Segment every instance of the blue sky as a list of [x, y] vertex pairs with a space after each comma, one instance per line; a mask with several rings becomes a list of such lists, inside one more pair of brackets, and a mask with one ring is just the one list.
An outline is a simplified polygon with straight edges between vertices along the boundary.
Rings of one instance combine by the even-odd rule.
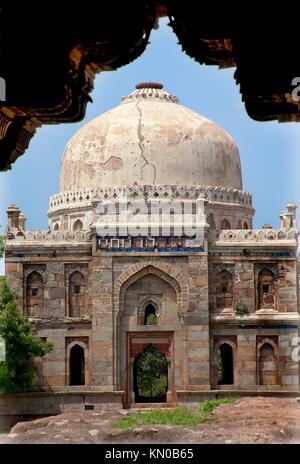
[[[119, 104], [121, 97], [132, 92], [136, 83], [149, 80], [163, 83], [165, 90], [178, 96], [181, 103], [210, 118], [230, 133], [239, 147], [242, 165], [244, 190], [252, 192], [255, 211], [254, 227], [259, 228], [265, 223], [270, 223], [277, 228], [279, 224], [278, 216], [288, 201], [299, 203], [300, 189], [297, 185], [296, 174], [299, 167], [298, 156], [300, 148], [300, 125], [295, 123], [257, 122], [250, 119], [246, 112], [233, 76], [235, 68], [220, 70], [214, 66], [202, 66], [183, 53], [175, 35], [167, 24], [167, 19], [162, 19], [158, 30], [152, 32], [149, 45], [143, 55], [132, 63], [115, 71], [101, 73], [96, 78], [92, 95], [93, 103], [88, 105], [86, 116], [81, 123], [45, 126], [39, 129], [26, 152], [13, 166], [10, 172], [0, 174], [0, 223], [5, 228], [7, 206], [13, 202], [17, 203], [27, 217], [27, 229], [47, 229], [47, 213], [49, 196], [58, 192], [61, 157], [65, 146], [70, 137], [85, 123], [98, 115]], [[0, 263], [0, 275], [3, 271], [3, 263]]]

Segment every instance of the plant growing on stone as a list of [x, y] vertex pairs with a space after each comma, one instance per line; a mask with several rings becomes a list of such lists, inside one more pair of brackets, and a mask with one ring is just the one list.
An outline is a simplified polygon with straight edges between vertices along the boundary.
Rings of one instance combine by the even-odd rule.
[[156, 325], [157, 323], [157, 318], [155, 314], [149, 314], [147, 317], [146, 325]]
[[247, 306], [243, 303], [239, 303], [235, 306], [234, 310], [236, 315], [238, 315], [242, 317], [246, 314], [250, 314], [249, 313]]
[[32, 361], [35, 356], [43, 356], [47, 353], [52, 350], [52, 344], [43, 342], [40, 338], [35, 335], [33, 326], [27, 317], [21, 314], [18, 309], [16, 301], [16, 296], [8, 286], [4, 278], [0, 279], [0, 336], [4, 339], [5, 343], [6, 358], [5, 361], [0, 363], [0, 392], [19, 392], [29, 390], [33, 380], [34, 370]]

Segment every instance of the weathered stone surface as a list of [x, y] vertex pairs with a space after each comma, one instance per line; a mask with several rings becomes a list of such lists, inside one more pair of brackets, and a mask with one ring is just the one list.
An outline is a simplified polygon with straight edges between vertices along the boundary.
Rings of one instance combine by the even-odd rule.
[[[9, 208], [8, 237], [5, 250], [7, 280], [17, 295], [20, 309], [36, 321], [39, 335], [54, 343], [54, 349], [42, 360], [35, 360], [39, 370], [34, 387], [65, 387], [66, 392], [76, 387], [97, 388], [103, 392], [122, 391], [124, 405], [130, 406], [136, 393], [134, 361], [151, 345], [166, 358], [168, 383], [166, 400], [177, 402], [177, 391], [230, 387], [238, 389], [294, 390], [299, 384], [299, 366], [292, 354], [300, 320], [297, 310], [297, 238], [295, 204], [287, 204], [287, 212], [282, 213], [280, 229], [252, 230], [252, 195], [241, 190], [241, 173], [238, 150], [230, 136], [210, 121], [179, 105], [177, 99], [152, 83], [136, 90], [117, 107], [84, 126], [68, 143], [62, 164], [61, 181], [62, 192], [50, 198], [49, 231], [24, 231], [25, 222], [16, 205]], [[174, 228], [174, 209], [186, 210], [188, 206], [193, 211], [203, 207], [203, 235], [199, 240], [187, 231], [164, 231], [167, 226]], [[129, 199], [132, 218], [141, 220], [138, 238], [128, 233], [128, 218], [123, 218], [117, 203], [120, 197]], [[109, 226], [118, 223], [125, 231], [99, 232], [99, 221], [105, 217], [105, 208], [112, 211], [106, 218]], [[150, 205], [169, 207], [170, 219], [148, 210]], [[148, 324], [150, 315], [154, 324]]]

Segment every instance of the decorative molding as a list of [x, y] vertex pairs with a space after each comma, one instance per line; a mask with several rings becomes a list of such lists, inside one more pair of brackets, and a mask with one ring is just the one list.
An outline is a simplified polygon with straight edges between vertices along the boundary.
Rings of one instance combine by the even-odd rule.
[[166, 92], [162, 89], [153, 87], [149, 88], [145, 87], [143, 88], [138, 88], [128, 96], [122, 97], [122, 104], [129, 103], [133, 101], [146, 100], [153, 100], [157, 101], [157, 100], [174, 103], [179, 103], [179, 99], [176, 96]]
[[162, 296], [160, 295], [156, 295], [151, 294], [147, 295], [138, 295], [138, 307], [141, 308], [142, 308], [149, 303], [154, 303], [157, 307], [157, 309], [160, 309], [161, 307]]
[[268, 241], [275, 240], [297, 240], [298, 235], [298, 231], [292, 228], [287, 231], [280, 230], [276, 229], [247, 229], [241, 230], [237, 229], [223, 230], [220, 231], [216, 240], [220, 242], [224, 241], [231, 242], [255, 241], [258, 242], [268, 240]]
[[35, 231], [30, 231], [24, 232], [24, 236], [17, 236], [11, 235], [13, 236], [7, 235], [6, 239], [9, 242], [23, 242], [24, 240], [30, 242], [34, 241], [36, 242], [53, 241], [57, 242], [64, 241], [71, 241], [86, 242], [90, 241], [90, 231], [87, 232], [83, 231], [58, 231], [40, 230]]
[[135, 185], [116, 188], [111, 187], [103, 188], [89, 188], [59, 193], [50, 197], [49, 210], [49, 215], [60, 210], [67, 209], [73, 209], [87, 206], [92, 207], [94, 202], [109, 201], [107, 200], [115, 201], [127, 199], [134, 200], [198, 200], [203, 199], [215, 203], [229, 203], [247, 207], [252, 209], [252, 195], [248, 192], [244, 192], [240, 190], [220, 187], [203, 187], [198, 185], [190, 186], [181, 185], [183, 186], [168, 185], [162, 186], [148, 185], [140, 186]]

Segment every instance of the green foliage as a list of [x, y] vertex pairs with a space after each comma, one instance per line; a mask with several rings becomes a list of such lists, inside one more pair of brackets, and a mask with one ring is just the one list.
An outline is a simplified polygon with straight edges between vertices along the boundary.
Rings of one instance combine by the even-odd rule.
[[119, 421], [111, 423], [111, 427], [116, 428], [125, 429], [139, 426], [160, 424], [161, 425], [172, 425], [186, 427], [190, 427], [205, 422], [210, 414], [221, 404], [231, 404], [235, 402], [235, 398], [223, 398], [225, 399], [210, 400], [204, 401], [196, 410], [184, 407], [180, 407], [169, 410], [155, 409], [145, 412], [140, 412], [124, 417]]
[[16, 296], [14, 292], [8, 286], [4, 277], [0, 277], [0, 311], [3, 311], [10, 302], [16, 301]]
[[207, 400], [200, 404], [199, 410], [202, 414], [206, 415], [210, 415], [213, 411], [216, 408], [221, 404], [232, 404], [236, 401], [235, 400], [234, 398], [222, 398], [224, 399], [219, 399]]
[[6, 358], [5, 362], [0, 363], [0, 391], [5, 392], [18, 392], [28, 390], [32, 383], [34, 371], [33, 367], [32, 358], [36, 356], [43, 356], [47, 353], [52, 350], [52, 344], [43, 342], [39, 337], [35, 336], [33, 327], [27, 316], [21, 315], [18, 309], [16, 301], [16, 296], [9, 288], [4, 279], [1, 279], [0, 284], [0, 336], [5, 340], [6, 354]]
[[245, 314], [249, 314], [249, 312], [247, 307], [244, 303], [240, 303], [236, 305], [234, 309], [235, 313], [236, 314], [241, 316], [242, 318]]
[[150, 314], [147, 316], [146, 325], [156, 325], [157, 323], [157, 318], [155, 314]]
[[157, 409], [146, 412], [139, 412], [128, 416], [121, 419], [120, 421], [112, 423], [111, 426], [115, 428], [125, 429], [138, 426], [149, 425], [154, 424], [169, 425], [173, 425], [186, 427], [190, 427], [204, 422], [205, 418], [198, 412], [187, 408], [176, 408], [172, 410], [167, 410]]
[[167, 386], [167, 363], [166, 358], [153, 347], [149, 346], [144, 352], [137, 361], [136, 372], [137, 383], [140, 396], [149, 397], [160, 397], [166, 394]]

